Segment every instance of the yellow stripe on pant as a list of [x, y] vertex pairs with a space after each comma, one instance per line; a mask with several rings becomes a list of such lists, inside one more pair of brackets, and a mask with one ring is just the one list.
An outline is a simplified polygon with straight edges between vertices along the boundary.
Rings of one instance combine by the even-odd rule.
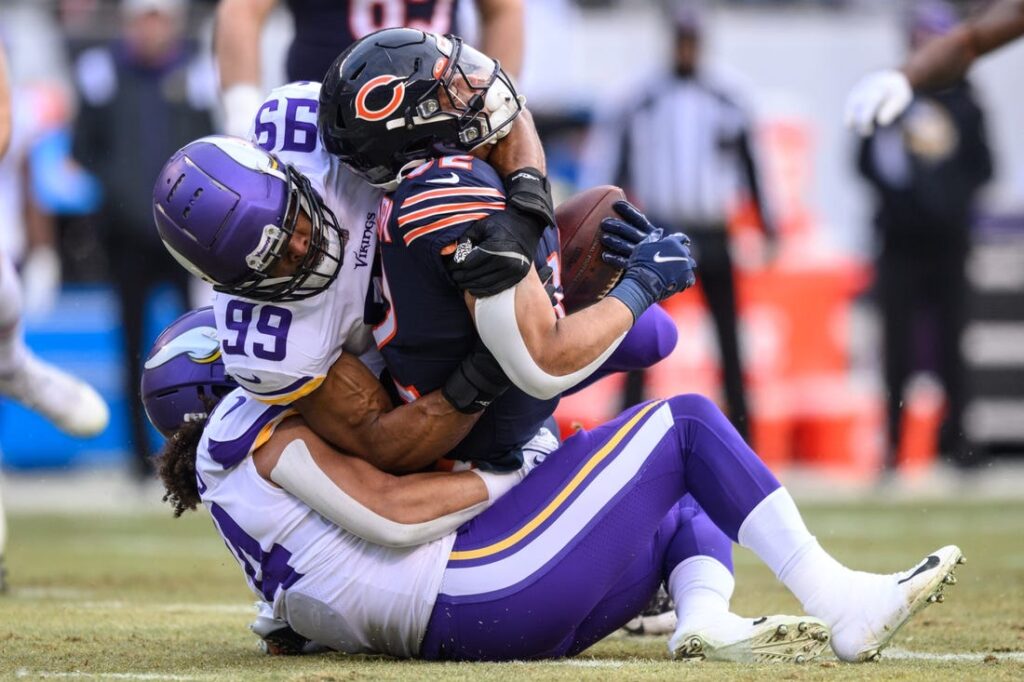
[[470, 560], [493, 555], [517, 544], [548, 519], [582, 483], [587, 477], [618, 445], [630, 432], [651, 410], [660, 405], [662, 401], [654, 401], [642, 408], [614, 434], [604, 446], [596, 452], [545, 508], [517, 531], [504, 539], [485, 547], [471, 550], [454, 551], [450, 554], [449, 561]]

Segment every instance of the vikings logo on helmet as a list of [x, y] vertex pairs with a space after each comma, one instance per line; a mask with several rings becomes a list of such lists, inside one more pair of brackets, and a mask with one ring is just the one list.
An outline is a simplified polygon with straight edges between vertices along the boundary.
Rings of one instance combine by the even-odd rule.
[[154, 369], [182, 355], [187, 355], [194, 363], [207, 364], [218, 360], [220, 356], [220, 348], [215, 327], [202, 326], [189, 329], [180, 335], [175, 337], [157, 350], [144, 364], [144, 369]]
[[[385, 74], [374, 78], [363, 85], [357, 93], [355, 100], [356, 117], [369, 121], [379, 121], [385, 119], [397, 110], [405, 98], [405, 85], [404, 80], [397, 76]], [[399, 82], [391, 88], [391, 99], [380, 108], [371, 108], [368, 104], [368, 100], [375, 90], [382, 89], [397, 81]]]
[[252, 143], [242, 139], [218, 135], [211, 135], [202, 139], [223, 151], [242, 167], [272, 175], [283, 181], [288, 180], [277, 159]]
[[151, 422], [166, 438], [187, 422], [205, 417], [210, 408], [224, 395], [237, 387], [237, 383], [226, 374], [218, 341], [213, 310], [208, 307], [187, 313], [173, 323], [160, 335], [145, 362], [140, 391], [144, 407]]

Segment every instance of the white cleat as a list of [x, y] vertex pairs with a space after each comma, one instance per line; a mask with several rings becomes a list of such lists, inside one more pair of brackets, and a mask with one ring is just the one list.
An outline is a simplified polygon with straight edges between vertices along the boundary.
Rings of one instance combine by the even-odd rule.
[[27, 353], [25, 363], [15, 374], [0, 379], [0, 392], [43, 416], [64, 432], [74, 437], [91, 437], [97, 435], [105, 429], [109, 421], [109, 409], [102, 397], [87, 383], [39, 359], [31, 353]]
[[830, 635], [829, 627], [822, 621], [813, 617], [777, 615], [754, 620], [729, 614], [726, 618], [720, 618], [702, 627], [676, 630], [669, 643], [670, 652], [677, 658], [744, 663], [806, 663], [818, 657], [828, 646]]
[[957, 565], [966, 562], [959, 547], [949, 545], [933, 552], [907, 572], [887, 575], [856, 573], [850, 586], [842, 588], [854, 598], [848, 611], [833, 624], [832, 646], [838, 658], [850, 662], [878, 661], [884, 648], [888, 646], [898, 630], [919, 611], [930, 604], [944, 601], [944, 589], [956, 583], [954, 572]]

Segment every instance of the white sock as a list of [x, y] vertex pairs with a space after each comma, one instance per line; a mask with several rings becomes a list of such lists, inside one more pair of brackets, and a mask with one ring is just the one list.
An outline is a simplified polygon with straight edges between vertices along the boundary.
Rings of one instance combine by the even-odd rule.
[[755, 507], [741, 525], [738, 534], [739, 543], [752, 550], [799, 600], [808, 614], [830, 622], [831, 606], [842, 593], [837, 584], [851, 572], [827, 553], [810, 533], [788, 491], [780, 487]]
[[8, 376], [23, 368], [26, 358], [26, 351], [21, 326], [22, 298], [20, 281], [14, 266], [5, 254], [0, 253], [0, 378]]
[[683, 561], [672, 570], [668, 580], [668, 590], [675, 604], [678, 624], [676, 628], [688, 628], [691, 623], [706, 623], [709, 617], [730, 614], [730, 601], [735, 585], [734, 576], [720, 561], [708, 556], [694, 556]]

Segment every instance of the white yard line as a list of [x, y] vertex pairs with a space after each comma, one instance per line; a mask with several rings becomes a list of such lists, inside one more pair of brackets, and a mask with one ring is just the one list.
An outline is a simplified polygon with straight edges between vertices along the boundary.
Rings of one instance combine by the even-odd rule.
[[69, 671], [65, 672], [55, 671], [42, 671], [30, 670], [22, 668], [17, 670], [15, 674], [16, 678], [60, 678], [83, 679], [112, 679], [135, 680], [161, 680], [188, 681], [212, 679], [212, 676], [184, 675], [172, 673], [136, 673], [126, 672], [122, 673], [112, 672], [105, 673], [101, 672], [94, 673], [79, 671]]
[[193, 603], [133, 602], [121, 600], [90, 600], [85, 598], [95, 595], [94, 591], [56, 588], [28, 587], [20, 587], [12, 590], [8, 598], [31, 600], [38, 599], [59, 599], [64, 602], [62, 606], [69, 609], [87, 609], [104, 610], [133, 609], [152, 610], [161, 612], [242, 614], [255, 616], [256, 612], [253, 606], [242, 603]]
[[883, 661], [887, 659], [898, 660], [949, 661], [954, 662], [982, 662], [991, 655], [999, 660], [1004, 660], [1024, 662], [1024, 652], [980, 653], [940, 653], [911, 651], [897, 648], [891, 648], [884, 651], [882, 655]]
[[559, 665], [571, 667], [586, 668], [621, 668], [627, 663], [623, 661], [596, 659], [561, 659], [563, 660], [550, 661], [546, 662], [540, 661], [535, 662], [547, 665]]
[[124, 609], [131, 608], [146, 609], [164, 612], [243, 614], [255, 616], [257, 611], [250, 605], [230, 603], [157, 603], [129, 602], [116, 600], [96, 601], [70, 602], [64, 606], [103, 610]]

